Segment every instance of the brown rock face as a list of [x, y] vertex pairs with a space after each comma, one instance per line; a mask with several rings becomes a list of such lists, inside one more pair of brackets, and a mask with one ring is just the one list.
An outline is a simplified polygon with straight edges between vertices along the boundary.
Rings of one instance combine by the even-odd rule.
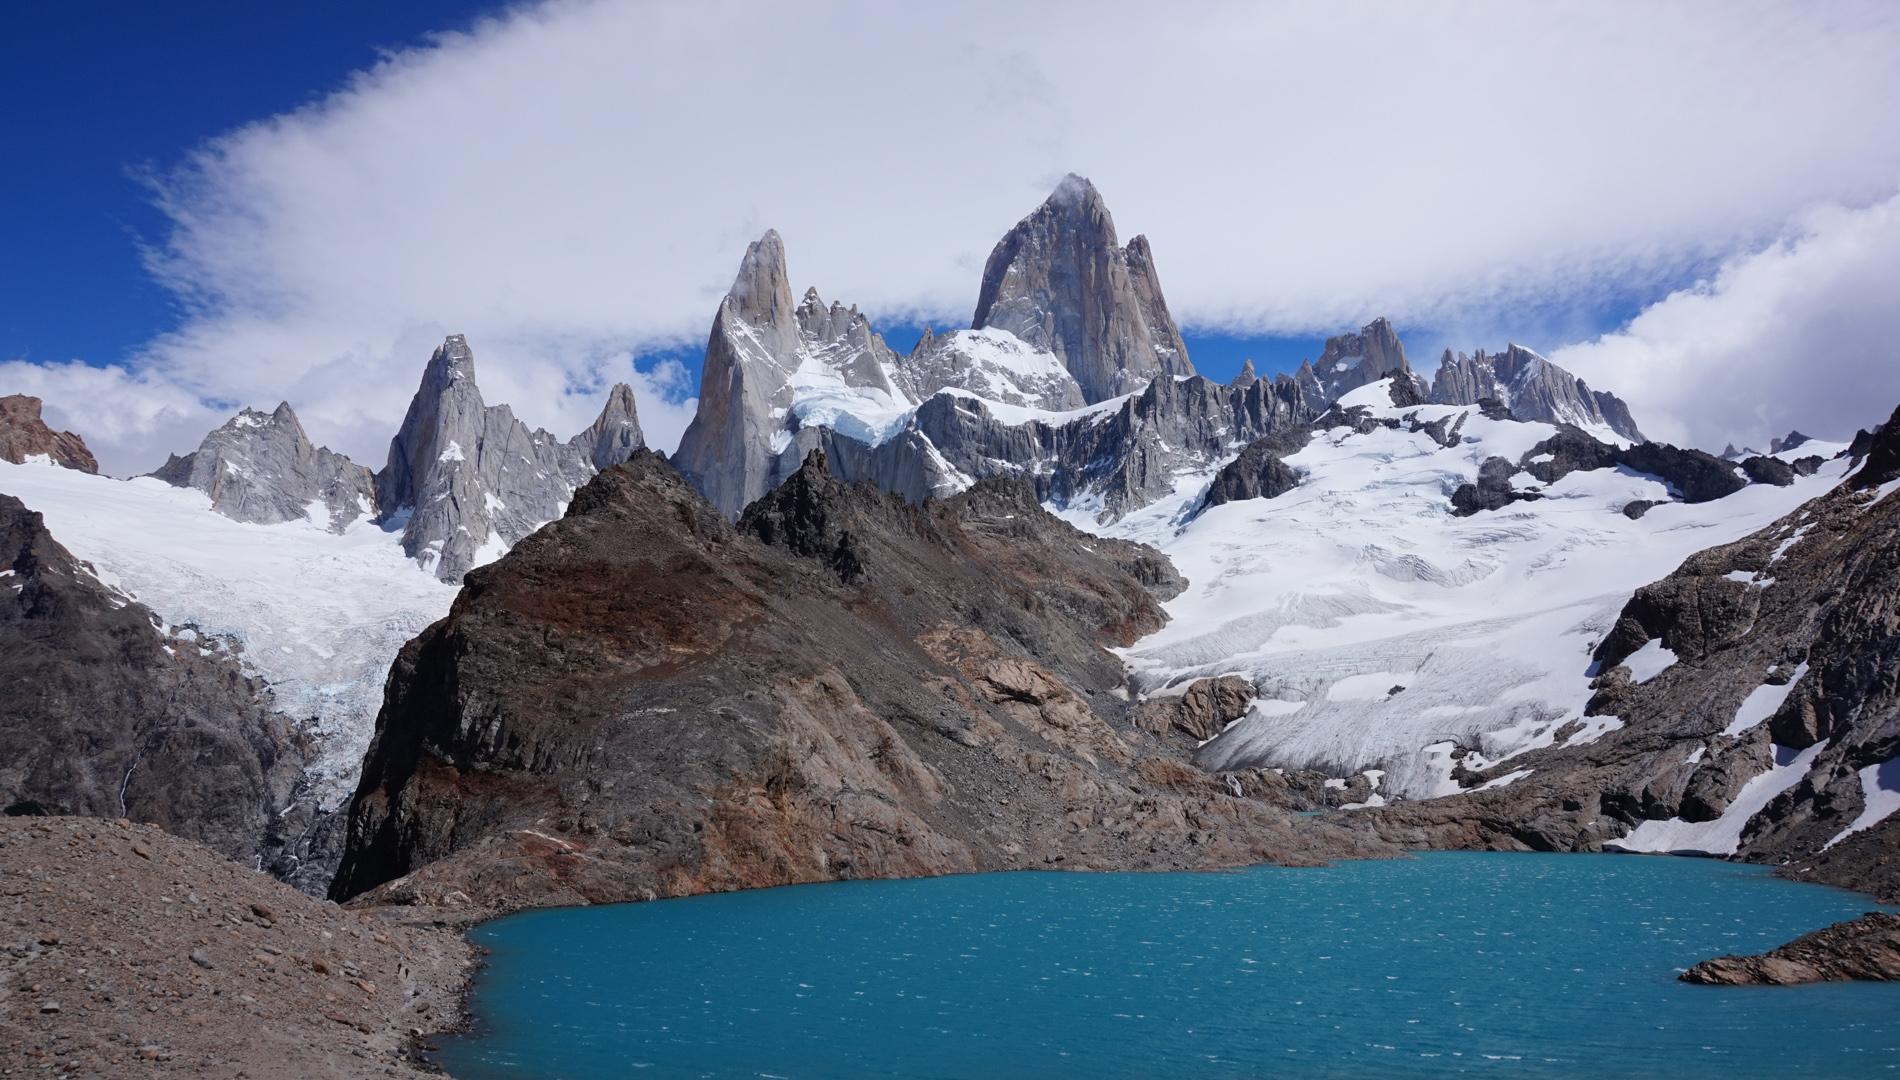
[[1138, 726], [1159, 736], [1177, 730], [1199, 743], [1212, 738], [1223, 730], [1227, 724], [1243, 716], [1257, 695], [1254, 687], [1248, 680], [1233, 676], [1197, 680], [1178, 696], [1149, 699], [1136, 709], [1135, 721]]
[[1679, 976], [1682, 981], [1706, 985], [1791, 985], [1828, 981], [1892, 981], [1900, 978], [1900, 915], [1871, 912], [1862, 917], [1822, 928], [1763, 954], [1750, 956], [1724, 956], [1699, 963]]
[[38, 398], [20, 394], [0, 397], [0, 460], [21, 464], [30, 455], [48, 455], [56, 464], [88, 473], [98, 473], [97, 462], [81, 438], [72, 432], [54, 432], [41, 418], [42, 401]]
[[292, 814], [308, 748], [288, 720], [272, 710], [268, 689], [243, 674], [234, 655], [192, 633], [168, 634], [152, 611], [110, 591], [46, 532], [41, 517], [10, 496], [0, 495], [0, 685], [6, 692], [0, 711], [0, 807], [10, 814], [63, 814], [121, 817], [153, 822], [249, 864], [273, 863], [305, 823], [308, 806]]
[[566, 516], [470, 576], [451, 615], [408, 645], [396, 663], [351, 816], [350, 842], [332, 894], [430, 902], [458, 890], [493, 908], [635, 899], [800, 882], [1029, 867], [1180, 868], [1388, 853], [1386, 846], [1234, 794], [1129, 723], [1121, 663], [1102, 648], [1159, 627], [1163, 616], [1143, 578], [1164, 580], [1151, 549], [1084, 536], [1039, 509], [1026, 489], [992, 480], [954, 499], [914, 506], [865, 486], [843, 487], [817, 457], [732, 525], [658, 456], [643, 452], [582, 488]]

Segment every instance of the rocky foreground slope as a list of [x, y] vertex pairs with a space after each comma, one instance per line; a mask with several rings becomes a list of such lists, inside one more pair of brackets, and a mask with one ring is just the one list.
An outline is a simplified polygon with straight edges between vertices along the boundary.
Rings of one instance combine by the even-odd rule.
[[1384, 843], [1239, 795], [1240, 780], [1219, 780], [1185, 763], [1178, 742], [1132, 724], [1121, 665], [1103, 646], [1130, 641], [1161, 622], [1155, 596], [1181, 587], [1165, 560], [1140, 545], [1089, 537], [1050, 517], [1024, 485], [994, 482], [924, 506], [833, 478], [819, 455], [733, 525], [659, 457], [644, 452], [584, 486], [564, 517], [470, 576], [450, 616], [411, 643], [398, 659], [351, 814], [350, 841], [332, 894], [432, 902], [454, 891], [498, 907], [633, 899], [809, 881], [1035, 867], [1184, 868], [1390, 854]]
[[420, 1077], [429, 1073], [411, 1063], [412, 1038], [457, 1024], [460, 992], [474, 950], [454, 932], [407, 925], [396, 911], [346, 909], [314, 899], [155, 827], [113, 819], [0, 817], [0, 1074], [99, 1077], [335, 1080], [368, 1076]]

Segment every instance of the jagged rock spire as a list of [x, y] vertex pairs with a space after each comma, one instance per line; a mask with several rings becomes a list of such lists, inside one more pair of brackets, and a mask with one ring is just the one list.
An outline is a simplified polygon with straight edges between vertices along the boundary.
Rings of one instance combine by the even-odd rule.
[[1531, 350], [1512, 343], [1499, 353], [1454, 354], [1447, 348], [1431, 385], [1430, 401], [1442, 404], [1474, 404], [1488, 397], [1505, 403], [1518, 419], [1556, 423], [1571, 423], [1586, 428], [1605, 428], [1624, 439], [1639, 443], [1644, 439], [1626, 404], [1609, 392], [1592, 390], [1583, 380]]
[[632, 389], [627, 383], [617, 383], [611, 390], [601, 412], [591, 426], [569, 440], [569, 444], [586, 454], [596, 470], [604, 470], [627, 460], [635, 450], [645, 445]]
[[1138, 236], [1125, 247], [1119, 246], [1113, 222], [1099, 193], [1088, 180], [1070, 173], [1042, 205], [1010, 230], [996, 245], [987, 261], [972, 326], [1005, 330], [1033, 346], [1050, 351], [1062, 360], [1091, 404], [1137, 390], [1157, 375], [1193, 375], [1186, 348], [1167, 308], [1146, 238]]
[[733, 285], [721, 303], [708, 338], [697, 411], [672, 460], [725, 516], [736, 519], [742, 509], [767, 491], [784, 470], [778, 456], [791, 450], [795, 433], [808, 426], [829, 425], [854, 438], [870, 438], [869, 433], [848, 427], [853, 418], [848, 409], [826, 409], [823, 402], [796, 403], [792, 377], [808, 363], [820, 382], [903, 407], [915, 400], [892, 377], [898, 359], [857, 308], [834, 302], [828, 306], [813, 288], [793, 307], [783, 246], [777, 232], [769, 231], [748, 248]]
[[404, 550], [444, 581], [458, 582], [468, 569], [494, 557], [549, 520], [559, 517], [575, 489], [594, 473], [590, 447], [561, 442], [545, 431], [528, 429], [506, 405], [486, 406], [476, 383], [474, 357], [462, 335], [450, 335], [433, 354], [375, 485], [384, 520], [402, 523]]

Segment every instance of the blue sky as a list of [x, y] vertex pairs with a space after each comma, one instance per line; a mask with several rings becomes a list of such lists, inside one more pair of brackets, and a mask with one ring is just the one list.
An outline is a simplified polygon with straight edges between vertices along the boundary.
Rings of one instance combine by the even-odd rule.
[[[322, 4], [219, 5], [194, 11], [189, 5], [107, 4], [29, 5], [10, 16], [9, 33], [0, 39], [0, 98], [18, 105], [0, 112], [0, 139], [30, 165], [0, 173], [0, 228], [11, 250], [34, 254], [0, 261], [0, 357], [45, 361], [77, 359], [95, 366], [125, 362], [146, 342], [181, 322], [180, 301], [145, 269], [141, 252], [164, 239], [171, 222], [154, 205], [149, 176], [174, 167], [193, 147], [222, 133], [317, 100], [390, 50], [424, 43], [432, 32], [461, 29], [505, 5], [434, 0], [394, 4], [364, 0], [338, 0]], [[1209, 374], [1229, 379], [1250, 356], [1262, 371], [1290, 370], [1323, 348], [1324, 335], [1239, 334], [1187, 328], [1191, 357]], [[893, 347], [908, 349], [922, 324], [901, 320], [884, 330]], [[697, 378], [698, 351], [689, 347], [654, 351], [685, 362]]]
[[380, 50], [414, 44], [431, 31], [461, 26], [499, 5], [426, 0], [194, 5], [77, 0], [71, 3], [13, 5], [0, 43], [0, 143], [12, 163], [0, 173], [0, 233], [10, 254], [0, 265], [0, 356], [107, 363], [120, 361], [180, 317], [172, 297], [141, 265], [140, 247], [163, 239], [169, 221], [153, 207], [144, 174], [173, 166], [193, 146], [220, 133], [307, 103], [375, 61]]
[[[1441, 9], [1403, 4], [1272, 6], [1212, 1], [1183, 15], [1128, 0], [1022, 9], [1000, 0], [922, 6], [815, 0], [797, 6], [580, 0], [525, 4], [341, 1], [286, 5], [80, 4], [22, 6], [0, 37], [0, 136], [11, 153], [0, 187], [0, 392], [35, 392], [117, 472], [143, 470], [192, 445], [234, 405], [293, 401], [313, 437], [368, 461], [379, 457], [431, 346], [451, 331], [469, 334], [488, 397], [557, 432], [583, 427], [612, 381], [630, 380], [660, 446], [687, 422], [706, 326], [746, 244], [770, 226], [784, 235], [795, 286], [862, 306], [900, 348], [924, 325], [964, 325], [989, 246], [1070, 170], [1096, 181], [1124, 238], [1144, 232], [1197, 367], [1226, 379], [1251, 355], [1263, 371], [1284, 370], [1377, 314], [1393, 318], [1416, 364], [1430, 370], [1440, 350], [1528, 344], [1630, 401], [1647, 431], [1706, 446], [1795, 427], [1843, 434], [1900, 389], [1883, 299], [1900, 286], [1900, 101], [1900, 9], [1879, 0], [1838, 0], [1823, 17], [1792, 1], [1617, 8], [1579, 1]], [[1099, 57], [1124, 52], [1140, 42], [1136, 75], [1103, 83]], [[1498, 65], [1531, 55], [1535, 68], [1503, 89]]]

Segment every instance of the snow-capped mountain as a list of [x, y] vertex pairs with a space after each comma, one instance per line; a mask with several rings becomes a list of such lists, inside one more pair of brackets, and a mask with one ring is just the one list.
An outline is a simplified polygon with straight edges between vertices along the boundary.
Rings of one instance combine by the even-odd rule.
[[518, 421], [507, 405], [486, 406], [476, 383], [473, 355], [462, 335], [452, 335], [433, 353], [382, 470], [376, 473], [327, 448], [312, 446], [288, 401], [269, 413], [247, 407], [206, 437], [196, 452], [172, 457], [151, 476], [210, 496], [212, 509], [241, 523], [269, 524], [307, 520], [341, 534], [360, 518], [372, 518], [399, 536], [404, 551], [443, 581], [458, 582], [468, 569], [492, 561], [514, 543], [560, 513], [575, 488], [596, 472], [623, 460], [643, 442], [631, 388], [619, 383], [611, 391], [600, 415], [589, 428], [564, 442]]
[[[1354, 389], [1279, 458], [1297, 482], [1277, 495], [1198, 506], [1205, 483], [1188, 478], [1169, 496], [1102, 529], [1106, 534], [1149, 542], [1169, 555], [1191, 586], [1168, 604], [1171, 624], [1123, 653], [1144, 693], [1169, 693], [1204, 677], [1239, 674], [1261, 694], [1247, 714], [1199, 750], [1199, 761], [1217, 771], [1258, 766], [1321, 770], [1340, 777], [1377, 770], [1384, 797], [1422, 798], [1458, 791], [1453, 769], [1504, 760], [1551, 741], [1587, 742], [1619, 723], [1614, 717], [1586, 716], [1593, 654], [1631, 590], [1664, 574], [1693, 551], [1747, 535], [1838, 482], [1846, 462], [1829, 462], [1787, 486], [1748, 485], [1725, 498], [1697, 503], [1675, 501], [1670, 480], [1609, 464], [1540, 482], [1527, 468], [1549, 462], [1560, 427], [1474, 406], [1393, 403], [1395, 379]], [[1454, 511], [1453, 496], [1495, 459], [1508, 463], [1511, 489], [1533, 498], [1467, 516]], [[1657, 504], [1637, 518], [1625, 511], [1644, 502]]]
[[[1667, 667], [1663, 644], [1607, 655], [1634, 596], [1697, 552], [1753, 536], [1835, 488], [1860, 456], [1793, 433], [1771, 453], [1732, 460], [1644, 441], [1626, 405], [1524, 348], [1446, 357], [1430, 381], [1411, 368], [1397, 330], [1383, 317], [1333, 339], [1299, 371], [1260, 378], [1250, 364], [1228, 385], [1193, 372], [1142, 237], [1122, 247], [1098, 192], [1073, 176], [995, 246], [971, 329], [926, 334], [907, 357], [891, 350], [862, 312], [809, 291], [794, 305], [783, 241], [772, 231], [750, 246], [711, 323], [697, 414], [671, 463], [643, 454], [636, 489], [663, 494], [685, 517], [631, 515], [660, 542], [711, 560], [747, 510], [797, 476], [799, 482], [740, 531], [821, 561], [845, 588], [864, 587], [856, 514], [905, 551], [915, 536], [935, 536], [948, 498], [998, 534], [1028, 528], [1049, 543], [1118, 552], [1112, 587], [1165, 594], [1166, 626], [1119, 627], [1117, 658], [1089, 652], [1100, 624], [1059, 630], [1096, 685], [1080, 696], [1005, 665], [1002, 716], [1021, 714], [1016, 677], [1059, 714], [1045, 735], [1070, 751], [1074, 722], [1094, 731], [1133, 708], [1183, 713], [1139, 730], [1188, 742], [1168, 750], [1167, 777], [1220, 775], [1216, 796], [1305, 783], [1324, 805], [1372, 806], [1514, 787], [1557, 753], [1620, 745], [1625, 719], [1605, 694], [1606, 663], [1641, 685]], [[642, 441], [632, 390], [618, 385], [591, 427], [565, 442], [482, 400], [468, 343], [454, 335], [435, 351], [379, 473], [310, 443], [288, 402], [270, 413], [246, 409], [151, 476], [125, 481], [91, 475], [78, 437], [46, 430], [31, 399], [0, 399], [0, 457], [0, 481], [103, 585], [150, 607], [162, 632], [220, 643], [242, 675], [269, 686], [274, 713], [314, 739], [305, 777], [319, 810], [337, 807], [356, 780], [397, 650], [448, 611], [464, 576], [560, 518], [583, 487], [596, 500], [629, 491], [627, 469], [586, 485], [636, 452]], [[1075, 615], [1097, 603], [1036, 569], [1029, 592]], [[664, 618], [650, 628], [660, 653], [701, 648]], [[1564, 842], [1598, 844], [1630, 822], [1605, 818]], [[962, 645], [934, 638], [919, 647], [957, 672]], [[576, 536], [616, 515], [595, 503]], [[964, 613], [976, 625], [1001, 616], [978, 606]], [[638, 576], [653, 591], [692, 584]]]

